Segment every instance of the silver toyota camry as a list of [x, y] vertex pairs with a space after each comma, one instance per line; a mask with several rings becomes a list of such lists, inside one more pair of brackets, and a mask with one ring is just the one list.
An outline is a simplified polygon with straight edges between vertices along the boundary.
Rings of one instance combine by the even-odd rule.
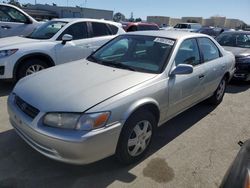
[[86, 59], [48, 69], [27, 77], [19, 81], [10, 95], [8, 101], [8, 106], [10, 121], [18, 134], [32, 147], [44, 155], [53, 159], [69, 163], [80, 164], [87, 164], [115, 154], [120, 161], [128, 164], [136, 161], [143, 157], [149, 148], [157, 127], [162, 125], [167, 121], [185, 110], [206, 99], [212, 104], [217, 105], [222, 101], [227, 83], [234, 73], [235, 59], [232, 53], [226, 51], [212, 38], [206, 35], [186, 32], [168, 31], [146, 31], [120, 35], [103, 46]]

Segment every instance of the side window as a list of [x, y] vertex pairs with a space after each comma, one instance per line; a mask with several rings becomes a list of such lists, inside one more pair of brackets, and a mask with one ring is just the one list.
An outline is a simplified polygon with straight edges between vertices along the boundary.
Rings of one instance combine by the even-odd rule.
[[0, 20], [2, 21], [9, 22], [26, 23], [29, 21], [27, 17], [23, 14], [17, 10], [13, 8], [5, 6], [0, 6]]
[[104, 36], [111, 35], [110, 31], [108, 27], [105, 23], [92, 22], [93, 36], [94, 37]]
[[108, 24], [108, 26], [109, 26], [111, 30], [113, 35], [116, 35], [118, 31], [118, 27], [114, 26], [115, 25]]
[[198, 40], [201, 52], [202, 52], [204, 60], [204, 62], [210, 61], [212, 60], [220, 57], [220, 53], [218, 48], [217, 47], [210, 39], [206, 38], [199, 38]]
[[175, 58], [175, 62], [176, 66], [180, 64], [189, 64], [194, 66], [200, 64], [200, 56], [198, 47], [197, 43], [195, 39], [186, 39], [181, 45], [179, 49]]
[[87, 26], [86, 22], [81, 22], [83, 23], [76, 23], [70, 26], [62, 33], [58, 39], [58, 40], [62, 40], [62, 38], [64, 34], [68, 34], [73, 36], [73, 40], [77, 40], [81, 39], [88, 38], [88, 35]]

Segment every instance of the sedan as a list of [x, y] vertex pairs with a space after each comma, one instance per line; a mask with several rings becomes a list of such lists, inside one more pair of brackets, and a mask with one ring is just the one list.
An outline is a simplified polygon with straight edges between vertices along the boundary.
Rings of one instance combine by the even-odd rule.
[[235, 80], [250, 81], [250, 32], [246, 31], [232, 31], [228, 32], [225, 32], [218, 36], [216, 39], [225, 49], [231, 52], [235, 55], [236, 61], [236, 71], [233, 78]]
[[164, 31], [143, 31], [120, 35], [106, 44], [86, 59], [55, 67], [26, 77], [18, 82], [8, 99], [8, 109], [11, 123], [18, 134], [33, 148], [47, 157], [60, 161], [77, 164], [87, 164], [115, 154], [120, 161], [127, 164], [137, 161], [145, 155], [151, 145], [156, 129], [167, 121], [185, 110], [206, 99], [212, 104], [217, 105], [222, 101], [227, 83], [233, 75], [235, 63], [233, 54], [224, 50], [213, 38], [206, 35], [186, 32]]

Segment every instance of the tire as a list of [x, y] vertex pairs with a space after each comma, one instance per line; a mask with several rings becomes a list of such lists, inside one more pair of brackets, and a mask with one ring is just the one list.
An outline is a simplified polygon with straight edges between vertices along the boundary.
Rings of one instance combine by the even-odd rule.
[[17, 80], [18, 80], [24, 77], [37, 72], [42, 70], [48, 68], [48, 67], [47, 63], [39, 59], [29, 59], [20, 63], [20, 66], [17, 72]]
[[227, 81], [226, 77], [223, 77], [219, 85], [213, 95], [214, 96], [211, 96], [208, 100], [209, 103], [213, 105], [219, 105], [222, 101], [225, 93], [227, 82]]
[[[124, 126], [120, 135], [120, 136], [116, 151], [116, 157], [121, 163], [126, 164], [130, 164], [135, 162], [139, 160], [144, 157], [148, 150], [151, 144], [152, 139], [153, 139], [156, 126], [157, 125], [156, 120], [153, 114], [146, 110], [139, 110], [133, 114], [129, 117]], [[129, 140], [131, 145], [129, 147]]]

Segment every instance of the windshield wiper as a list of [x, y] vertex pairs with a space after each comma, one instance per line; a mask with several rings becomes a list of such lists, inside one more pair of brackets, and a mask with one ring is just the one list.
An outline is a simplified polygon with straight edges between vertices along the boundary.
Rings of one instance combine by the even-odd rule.
[[113, 61], [102, 61], [102, 64], [105, 65], [106, 65], [118, 68], [127, 69], [127, 70], [136, 71], [135, 69], [127, 65]]

